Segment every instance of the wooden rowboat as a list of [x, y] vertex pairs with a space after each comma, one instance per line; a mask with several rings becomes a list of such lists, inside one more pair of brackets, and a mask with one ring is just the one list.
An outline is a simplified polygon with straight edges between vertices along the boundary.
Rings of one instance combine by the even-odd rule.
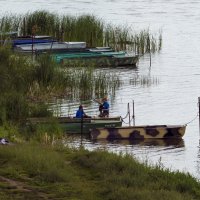
[[172, 139], [181, 138], [185, 135], [186, 125], [151, 125], [149, 126], [134, 126], [124, 127], [106, 128], [102, 128], [92, 129], [90, 133], [91, 138], [94, 139], [128, 139], [132, 140], [139, 139]]
[[27, 119], [27, 125], [32, 126], [42, 126], [49, 127], [53, 124], [57, 124], [61, 127], [64, 132], [69, 133], [89, 133], [91, 129], [100, 128], [118, 127], [122, 126], [122, 122], [119, 115], [119, 117], [118, 117], [110, 117], [109, 118], [103, 117], [97, 117], [87, 118], [79, 119], [81, 118], [62, 117], [57, 117], [45, 118], [47, 117], [31, 118]]

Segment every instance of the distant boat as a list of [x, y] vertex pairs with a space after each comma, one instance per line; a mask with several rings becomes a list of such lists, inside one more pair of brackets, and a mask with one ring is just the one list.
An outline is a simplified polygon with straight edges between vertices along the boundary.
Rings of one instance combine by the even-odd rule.
[[[128, 66], [135, 66], [139, 59], [139, 56], [135, 55], [129, 55], [124, 51], [115, 51], [109, 47], [102, 47], [86, 48], [86, 42], [48, 42], [44, 43], [40, 42], [31, 44], [31, 43], [26, 44], [26, 39], [23, 44], [15, 45], [14, 50], [21, 53], [34, 53], [37, 55], [44, 53], [50, 53], [57, 63], [60, 63], [66, 66], [86, 66], [90, 65], [100, 67], [104, 67], [111, 66], [109, 67]], [[38, 40], [41, 41], [43, 40]]]
[[69, 133], [82, 133], [80, 132], [89, 134], [90, 130], [96, 128], [118, 127], [119, 127], [123, 124], [122, 123], [120, 116], [116, 116], [118, 117], [108, 117], [110, 118], [104, 117], [97, 117], [87, 118], [79, 119], [81, 118], [62, 117], [55, 117], [49, 118], [45, 117], [33, 118], [28, 118], [27, 121], [27, 125], [30, 126], [45, 126], [47, 127], [54, 123], [58, 124], [64, 132]]
[[58, 52], [56, 53], [63, 52], [70, 52], [78, 51], [76, 52], [83, 51], [87, 51], [85, 42], [58, 42], [53, 40], [47, 39], [39, 39], [33, 40], [33, 43], [31, 42], [32, 40], [30, 39], [28, 40], [20, 40], [15, 42], [14, 44], [16, 44], [14, 50], [19, 52], [26, 53], [32, 52], [37, 53], [42, 53], [51, 51], [51, 53]]
[[61, 59], [60, 58], [60, 63], [61, 63], [65, 66], [80, 66], [78, 65], [85, 66], [90, 66], [103, 67], [112, 67], [131, 66], [136, 66], [137, 63], [139, 59], [139, 56], [120, 55], [114, 54], [115, 55], [108, 54], [110, 55], [105, 54], [101, 55], [97, 55], [91, 54], [93, 55], [80, 56], [74, 55], [74, 57], [65, 57]]
[[186, 127], [186, 125], [151, 125], [147, 126], [132, 126], [124, 127], [104, 128], [100, 128], [92, 129], [90, 133], [92, 139], [128, 139], [132, 140], [141, 139], [179, 139], [183, 137], [185, 133]]
[[42, 43], [42, 44], [55, 42], [57, 40], [52, 39], [52, 37], [44, 35], [39, 35], [37, 36], [19, 36], [13, 39], [12, 41], [12, 45], [14, 48], [18, 45], [26, 45], [30, 44], [32, 46], [34, 44], [38, 44]]

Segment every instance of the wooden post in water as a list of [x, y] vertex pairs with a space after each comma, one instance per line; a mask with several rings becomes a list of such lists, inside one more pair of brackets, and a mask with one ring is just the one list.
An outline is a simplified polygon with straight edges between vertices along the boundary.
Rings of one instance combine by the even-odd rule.
[[23, 36], [27, 35], [26, 34], [26, 21], [24, 16], [23, 23]]
[[35, 24], [32, 28], [32, 61], [34, 58], [34, 42], [36, 31], [36, 26]]
[[133, 121], [133, 126], [135, 126], [135, 116], [134, 111], [135, 113], [134, 109], [135, 111], [134, 106], [134, 99], [133, 102], [133, 117], [132, 115]]
[[128, 110], [129, 122], [129, 126], [131, 125], [130, 122], [131, 124], [130, 113], [130, 107], [128, 102]]
[[199, 135], [200, 133], [200, 97], [198, 97], [198, 107], [199, 111], [198, 109], [199, 121]]
[[34, 37], [32, 32], [32, 61], [34, 56], [33, 55], [33, 48], [34, 44], [33, 46], [34, 41]]
[[83, 115], [81, 118], [81, 147], [82, 145], [83, 133]]
[[150, 58], [150, 69], [151, 67], [151, 47], [150, 40], [149, 35], [147, 41], [148, 39], [148, 47]]
[[150, 53], [150, 69], [151, 67], [151, 51]]

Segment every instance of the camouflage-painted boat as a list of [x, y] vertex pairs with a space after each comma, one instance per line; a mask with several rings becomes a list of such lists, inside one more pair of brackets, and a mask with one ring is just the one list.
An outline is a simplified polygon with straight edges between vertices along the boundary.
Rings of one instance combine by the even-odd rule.
[[136, 126], [124, 127], [106, 128], [102, 128], [92, 129], [90, 133], [92, 139], [128, 139], [132, 140], [139, 139], [170, 139], [181, 138], [183, 137], [185, 133], [186, 125], [152, 125], [148, 126]]
[[103, 128], [114, 127], [118, 127], [122, 126], [122, 122], [119, 116], [115, 117], [111, 117], [107, 118], [105, 117], [101, 117], [83, 118], [82, 120], [78, 118], [64, 117], [57, 117], [47, 118], [43, 117], [37, 118], [31, 118], [27, 119], [27, 125], [31, 126], [32, 127], [39, 126], [50, 127], [54, 124], [56, 124], [60, 126], [64, 132], [69, 133], [85, 133], [89, 134], [90, 130], [96, 128]]

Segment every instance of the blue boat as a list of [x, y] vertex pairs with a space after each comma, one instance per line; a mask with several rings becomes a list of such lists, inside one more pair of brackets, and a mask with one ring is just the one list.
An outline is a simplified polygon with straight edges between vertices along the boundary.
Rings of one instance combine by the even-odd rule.
[[12, 40], [12, 46], [15, 47], [18, 45], [25, 45], [30, 44], [28, 45], [38, 44], [51, 43], [57, 41], [53, 39], [49, 36], [21, 36], [23, 37], [18, 37]]
[[[84, 52], [89, 50], [86, 47], [86, 43], [84, 42], [62, 42], [50, 41], [42, 39], [43, 40], [36, 40], [41, 42], [31, 43], [26, 43], [26, 41], [22, 44], [15, 45], [15, 46], [14, 50], [18, 52], [27, 53], [34, 52], [38, 54], [40, 53], [49, 52], [54, 53], [54, 52], [58, 53], [67, 52]], [[43, 41], [47, 41], [46, 42], [42, 42]], [[28, 40], [27, 42], [29, 42]]]

